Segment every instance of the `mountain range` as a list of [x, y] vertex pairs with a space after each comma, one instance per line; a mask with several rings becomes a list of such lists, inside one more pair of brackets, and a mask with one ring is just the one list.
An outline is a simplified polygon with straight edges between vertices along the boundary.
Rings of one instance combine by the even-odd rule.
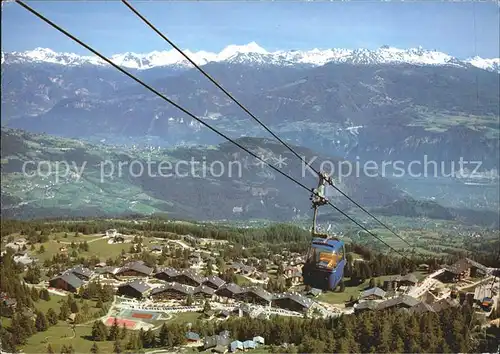
[[[383, 46], [375, 50], [363, 49], [346, 49], [336, 48], [332, 49], [292, 50], [282, 50], [270, 52], [261, 47], [254, 41], [245, 45], [229, 45], [219, 53], [203, 51], [193, 52], [189, 50], [184, 51], [198, 66], [213, 62], [221, 62], [284, 66], [305, 65], [323, 65], [327, 63], [341, 63], [373, 65], [378, 64], [398, 64], [402, 63], [420, 65], [450, 65], [466, 67], [470, 65], [487, 70], [500, 72], [500, 58], [487, 59], [476, 57], [461, 60], [445, 53], [434, 50], [426, 50], [421, 47], [405, 49]], [[72, 53], [59, 53], [47, 48], [37, 48], [30, 51], [6, 53], [2, 53], [1, 63], [50, 63], [68, 66], [77, 66], [88, 65], [107, 66], [108, 64], [95, 56], [85, 56]], [[116, 64], [128, 68], [144, 70], [160, 67], [169, 67], [190, 68], [191, 64], [174, 49], [166, 51], [154, 51], [149, 53], [141, 54], [130, 52], [112, 55], [110, 59]]]

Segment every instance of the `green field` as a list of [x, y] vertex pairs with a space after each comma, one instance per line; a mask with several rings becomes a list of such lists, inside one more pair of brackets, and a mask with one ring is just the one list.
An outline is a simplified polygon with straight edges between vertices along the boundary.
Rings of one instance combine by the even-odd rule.
[[[113, 244], [109, 244], [107, 239], [102, 239], [101, 236], [89, 236], [81, 235], [75, 238], [74, 234], [69, 234], [67, 238], [63, 238], [64, 233], [60, 234], [51, 235], [49, 241], [41, 244], [36, 244], [36, 251], [30, 251], [31, 255], [43, 261], [47, 259], [51, 259], [55, 254], [61, 253], [60, 248], [65, 247], [70, 256], [72, 251], [70, 244], [72, 242], [77, 243], [87, 241], [89, 247], [89, 251], [83, 252], [77, 249], [78, 254], [85, 257], [96, 256], [100, 258], [103, 261], [109, 258], [115, 258], [119, 256], [123, 250], [128, 253], [132, 244], [133, 243]], [[150, 244], [148, 239], [144, 238], [142, 243], [144, 247], [149, 247]], [[41, 245], [43, 245], [45, 249], [45, 253], [37, 253]], [[54, 235], [58, 239], [54, 240]]]
[[[332, 304], [342, 304], [349, 300], [352, 296], [355, 300], [359, 295], [360, 293], [368, 288], [370, 280], [369, 279], [357, 286], [347, 286], [349, 283], [349, 281], [345, 279], [346, 285], [344, 292], [338, 292], [338, 290], [334, 292], [328, 291], [330, 292], [324, 292], [318, 296], [317, 300]], [[376, 284], [379, 280], [383, 282], [391, 276], [382, 276], [375, 278]]]
[[[29, 338], [27, 344], [21, 347], [22, 350], [27, 353], [47, 353], [47, 346], [50, 342], [52, 348], [55, 353], [59, 353], [63, 345], [67, 346], [71, 344], [77, 353], [89, 353], [94, 341], [86, 339], [86, 336], [90, 336], [92, 327], [92, 325], [84, 326], [76, 326], [74, 332], [70, 326], [63, 322], [59, 322], [58, 324], [49, 328], [44, 332], [39, 332]], [[97, 342], [100, 353], [112, 353], [113, 351], [114, 341]], [[122, 343], [122, 349], [126, 343], [126, 339], [120, 343]]]

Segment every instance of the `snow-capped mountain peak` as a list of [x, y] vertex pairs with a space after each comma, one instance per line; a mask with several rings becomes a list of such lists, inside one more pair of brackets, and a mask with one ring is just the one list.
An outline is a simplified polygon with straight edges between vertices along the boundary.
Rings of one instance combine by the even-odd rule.
[[[229, 45], [218, 53], [203, 51], [194, 52], [189, 50], [184, 51], [197, 65], [204, 65], [210, 62], [233, 62], [260, 65], [274, 65], [287, 66], [301, 64], [316, 66], [323, 65], [327, 63], [346, 63], [356, 65], [398, 64], [429, 65], [457, 65], [466, 67], [471, 65], [486, 70], [500, 72], [500, 58], [486, 59], [475, 57], [470, 59], [460, 60], [445, 53], [434, 50], [427, 50], [421, 47], [405, 49], [396, 48], [385, 45], [375, 50], [365, 49], [321, 49], [315, 48], [311, 50], [279, 50], [271, 53], [254, 42], [243, 45]], [[84, 56], [71, 53], [59, 53], [47, 48], [37, 48], [33, 50], [22, 52], [2, 53], [2, 63], [29, 62], [43, 62], [64, 65], [75, 66], [88, 64], [95, 65], [106, 65], [106, 63], [94, 56]], [[122, 53], [111, 56], [113, 62], [124, 67], [142, 70], [157, 67], [169, 66], [190, 67], [190, 63], [180, 54], [175, 49], [160, 51], [155, 51], [143, 54], [131, 52]]]

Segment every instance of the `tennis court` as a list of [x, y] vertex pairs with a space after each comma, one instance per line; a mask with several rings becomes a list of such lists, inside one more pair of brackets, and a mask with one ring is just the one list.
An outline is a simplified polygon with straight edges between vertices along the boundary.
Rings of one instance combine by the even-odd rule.
[[119, 317], [124, 318], [126, 318], [132, 320], [141, 320], [152, 321], [157, 319], [160, 315], [160, 313], [156, 312], [145, 311], [126, 309], [125, 309], [120, 312]]
[[105, 322], [107, 326], [112, 326], [114, 323], [115, 319], [116, 319], [118, 326], [122, 327], [124, 324], [127, 329], [133, 329], [136, 327], [137, 323], [136, 321], [119, 318], [113, 317], [109, 317]]

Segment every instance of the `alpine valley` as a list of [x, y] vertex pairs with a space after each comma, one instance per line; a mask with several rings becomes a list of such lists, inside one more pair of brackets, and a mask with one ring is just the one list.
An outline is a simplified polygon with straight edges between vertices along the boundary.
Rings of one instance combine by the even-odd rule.
[[[485, 202], [483, 189], [472, 192], [478, 198], [467, 202], [447, 192], [444, 203], [446, 208], [473, 208], [498, 209], [499, 96], [500, 60], [479, 58], [459, 59], [438, 51], [420, 48], [400, 49], [384, 46], [375, 50], [315, 49], [308, 51], [267, 51], [255, 43], [241, 46], [230, 45], [219, 53], [185, 52], [274, 132], [289, 143], [302, 148], [308, 156], [324, 156], [355, 161], [421, 161], [425, 159], [446, 163], [447, 168], [460, 160], [482, 162], [477, 172], [495, 182], [494, 192], [487, 192], [490, 201]], [[5, 152], [9, 145], [2, 144], [2, 177], [8, 176], [11, 181], [6, 191], [2, 182], [2, 213], [8, 209], [22, 216], [34, 213], [33, 209], [20, 211], [19, 204], [27, 195], [20, 192], [24, 182], [18, 179], [19, 163], [33, 155], [40, 159], [46, 154], [61, 154], [60, 148], [67, 143], [73, 152], [75, 139], [82, 141], [77, 154], [120, 155], [123, 151], [144, 158], [147, 151], [169, 151], [160, 158], [176, 159], [194, 150], [198, 156], [228, 159], [231, 154], [218, 136], [97, 58], [39, 48], [26, 52], [2, 53], [2, 139], [24, 147], [18, 154], [13, 150], [6, 165]], [[171, 50], [144, 54], [128, 53], [113, 55], [112, 60], [219, 130], [245, 144], [269, 144], [269, 134], [178, 54]], [[149, 212], [170, 211], [180, 204], [186, 215], [205, 218], [230, 218], [234, 208], [244, 204], [249, 217], [275, 217], [281, 220], [300, 213], [296, 210], [300, 204], [295, 192], [275, 192], [287, 181], [254, 172], [253, 177], [239, 185], [232, 181], [203, 181], [198, 197], [170, 194], [191, 187], [181, 180], [175, 192], [162, 190], [156, 182], [124, 179], [130, 192], [146, 198]], [[372, 207], [384, 207], [384, 213], [394, 209], [389, 205], [412, 198], [431, 200], [438, 192], [416, 192], [420, 187], [386, 179], [346, 180], [348, 193]], [[198, 208], [202, 199], [213, 205], [215, 196], [226, 193], [240, 196], [224, 208]], [[285, 153], [271, 144], [266, 149], [276, 157]], [[33, 133], [43, 133], [59, 137], [54, 138], [43, 135], [26, 135], [18, 129]], [[101, 197], [109, 200], [113, 198], [110, 187]], [[261, 191], [263, 180], [276, 181]], [[414, 167], [414, 172], [424, 170], [421, 164]], [[204, 192], [212, 197], [200, 198]], [[448, 218], [458, 215], [452, 211]]]

